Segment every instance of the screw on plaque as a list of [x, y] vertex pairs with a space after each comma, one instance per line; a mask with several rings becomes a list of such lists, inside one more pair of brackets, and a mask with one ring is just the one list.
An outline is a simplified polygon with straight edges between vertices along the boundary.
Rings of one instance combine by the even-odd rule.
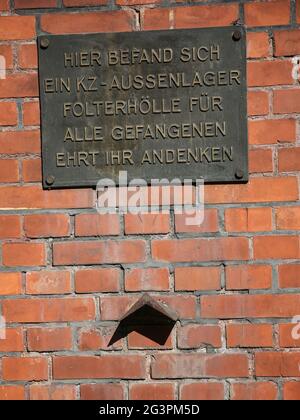
[[48, 38], [42, 38], [40, 42], [40, 44], [41, 48], [46, 49], [49, 47], [50, 43], [50, 42]]
[[241, 32], [239, 30], [235, 30], [232, 35], [232, 39], [235, 41], [240, 41], [242, 36]]
[[235, 177], [238, 179], [242, 179], [244, 176], [244, 172], [241, 170], [237, 170], [235, 174]]
[[46, 180], [46, 184], [49, 186], [53, 185], [55, 181], [55, 177], [52, 175], [51, 175], [47, 177]]

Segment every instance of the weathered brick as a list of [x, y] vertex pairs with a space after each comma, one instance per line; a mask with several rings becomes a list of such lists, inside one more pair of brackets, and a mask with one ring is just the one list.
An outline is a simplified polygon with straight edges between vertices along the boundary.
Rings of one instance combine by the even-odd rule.
[[2, 375], [4, 380], [11, 381], [31, 381], [48, 380], [48, 359], [45, 357], [3, 357], [2, 362]]
[[151, 268], [143, 269], [137, 268], [126, 272], [125, 277], [125, 290], [128, 291], [165, 291], [169, 290], [170, 285], [169, 282], [169, 270], [166, 268]]
[[100, 378], [111, 379], [115, 378], [122, 379], [144, 379], [146, 374], [145, 365], [145, 356], [131, 355], [118, 356], [113, 356], [55, 356], [53, 359], [53, 377], [56, 379], [96, 379]]
[[[0, 215], [0, 238], [3, 239], [15, 238], [19, 238], [22, 236], [21, 229], [21, 221], [19, 216], [13, 215]], [[0, 160], [0, 164], [1, 166], [1, 162]]]
[[6, 352], [4, 353], [13, 352], [23, 352], [24, 350], [24, 343], [23, 332], [22, 328], [6, 328], [5, 333], [5, 337], [0, 339], [0, 352]]
[[299, 323], [290, 323], [288, 324], [280, 324], [279, 327], [279, 344], [281, 348], [294, 348], [298, 349], [299, 348], [300, 340], [300, 330]]
[[24, 44], [19, 46], [18, 53], [18, 59], [19, 67], [22, 69], [36, 69], [38, 66], [37, 48], [36, 44]]
[[30, 386], [29, 392], [30, 396], [30, 400], [45, 400], [43, 401], [56, 400], [60, 401], [63, 400], [67, 400], [67, 401], [76, 399], [76, 385], [59, 385], [55, 384], [51, 385], [46, 385], [34, 384]]
[[270, 50], [269, 37], [267, 32], [249, 32], [247, 35], [247, 57], [250, 58], [261, 58], [268, 57], [270, 54]]
[[0, 79], [0, 99], [5, 98], [17, 98], [34, 97], [38, 97], [39, 92], [38, 85], [38, 78], [36, 73], [16, 73], [7, 75], [6, 79]]
[[253, 242], [254, 250], [254, 259], [295, 259], [299, 258], [300, 254], [299, 236], [294, 236], [291, 235], [287, 236], [267, 236], [255, 237]]
[[18, 114], [17, 107], [15, 102], [0, 102], [0, 126], [13, 126], [17, 125], [18, 119]]
[[272, 382], [249, 382], [245, 383], [235, 383], [231, 385], [231, 390], [232, 400], [239, 401], [244, 401], [248, 400], [253, 401], [258, 401], [260, 400], [265, 401], [276, 400], [278, 393], [277, 385]]
[[7, 154], [17, 154], [36, 153], [40, 153], [41, 149], [40, 138], [40, 134], [39, 130], [34, 130], [30, 131], [6, 131], [0, 133], [0, 153]]
[[62, 298], [40, 299], [19, 299], [19, 301], [8, 299], [3, 302], [3, 314], [8, 322], [34, 323], [41, 322], [61, 322], [82, 321], [86, 321], [95, 319], [95, 303], [93, 298]]
[[22, 277], [21, 273], [15, 272], [17, 273], [0, 273], [0, 296], [3, 295], [17, 295], [21, 294], [22, 290]]
[[23, 122], [25, 126], [36, 126], [40, 125], [40, 111], [39, 102], [37, 101], [32, 101], [28, 102], [24, 102], [23, 105]]
[[53, 351], [72, 350], [72, 333], [71, 328], [67, 327], [65, 328], [28, 328], [27, 332], [28, 350], [31, 351], [44, 352]]
[[249, 140], [250, 144], [257, 145], [264, 145], [280, 143], [287, 142], [295, 142], [296, 138], [296, 121], [292, 119], [277, 119], [275, 120], [257, 120], [249, 121]]
[[300, 295], [296, 294], [292, 295], [288, 294], [279, 294], [275, 295], [249, 295], [205, 296], [201, 297], [201, 318], [218, 319], [231, 319], [254, 318], [277, 318], [292, 317], [300, 311]]
[[[175, 214], [175, 228], [176, 232], [181, 233], [194, 233], [219, 232], [218, 211], [215, 209], [205, 209], [203, 215], [204, 218], [202, 224], [189, 224], [193, 219], [197, 217], [197, 215], [193, 216], [184, 214]], [[198, 215], [201, 216], [201, 214]]]
[[249, 172], [252, 173], [266, 173], [273, 172], [274, 168], [273, 161], [273, 153], [271, 149], [257, 149], [255, 150], [250, 150], [249, 153]]
[[276, 209], [276, 221], [277, 229], [282, 230], [300, 230], [300, 207], [284, 207]]
[[300, 382], [292, 381], [284, 384], [283, 391], [283, 396], [284, 400], [289, 400], [293, 401], [300, 400]]
[[226, 276], [226, 290], [243, 290], [264, 289], [268, 289], [272, 287], [272, 267], [265, 265], [240, 265], [236, 266], [227, 266], [225, 270]]
[[33, 243], [26, 242], [22, 243], [7, 243], [3, 244], [2, 250], [3, 254], [3, 265], [12, 267], [23, 266], [42, 266], [46, 265], [46, 258], [45, 247], [43, 243]]
[[214, 239], [193, 239], [171, 240], [156, 240], [152, 241], [152, 255], [155, 260], [175, 262], [206, 261], [239, 260], [249, 260], [249, 246], [248, 239], [244, 238], [216, 238]]
[[75, 287], [76, 293], [112, 292], [116, 292], [119, 291], [120, 285], [120, 270], [116, 268], [101, 268], [99, 269], [79, 270], [75, 272]]
[[158, 400], [175, 400], [175, 388], [174, 384], [170, 383], [137, 383], [131, 385], [129, 389], [129, 400], [151, 400], [153, 401]]
[[116, 215], [106, 214], [108, 215], [90, 214], [81, 214], [75, 216], [75, 236], [95, 236], [116, 235], [120, 235], [120, 224], [119, 217]]
[[178, 354], [157, 354], [154, 358], [151, 370], [152, 374], [152, 378], [156, 379], [173, 378], [171, 379], [190, 378], [213, 378], [217, 377], [222, 378], [247, 377], [249, 376], [248, 367], [248, 359], [246, 355], [242, 354], [228, 354], [224, 355], [220, 354], [214, 355], [200, 354]]
[[247, 73], [248, 87], [260, 87], [282, 85], [291, 85], [295, 82], [292, 76], [293, 63], [289, 60], [274, 60], [272, 61], [261, 61], [253, 62], [255, 61], [248, 62], [247, 69], [248, 69]]
[[25, 400], [25, 389], [23, 386], [11, 385], [0, 385], [0, 400], [3, 401], [10, 401]]
[[200, 290], [220, 290], [221, 286], [221, 269], [218, 267], [177, 267], [175, 270], [175, 290], [195, 291]]
[[19, 181], [19, 168], [18, 161], [15, 159], [0, 159], [0, 182], [3, 183], [15, 183]]
[[131, 11], [119, 10], [117, 11], [112, 11], [89, 13], [78, 13], [70, 14], [66, 13], [52, 14], [46, 14], [41, 16], [41, 27], [43, 31], [56, 34], [63, 34], [89, 32], [122, 32], [134, 30], [134, 16]]
[[42, 178], [42, 163], [40, 158], [36, 158], [34, 159], [27, 159], [23, 160], [22, 167], [23, 165], [23, 178], [24, 182], [41, 182]]
[[36, 33], [35, 30], [35, 16], [0, 16], [0, 41], [15, 40], [26, 40], [34, 38]]
[[239, 14], [238, 5], [233, 3], [231, 4], [226, 4], [197, 6], [178, 8], [174, 8], [174, 17], [175, 29], [186, 28], [213, 27], [232, 25], [237, 19]]
[[280, 288], [300, 288], [300, 264], [290, 264], [288, 265], [283, 265], [279, 266], [278, 270], [279, 274], [279, 282]]
[[290, 23], [290, 0], [272, 0], [267, 2], [261, 2], [245, 3], [244, 7], [245, 13], [245, 22], [247, 26], [261, 26], [286, 25]]
[[60, 214], [43, 214], [37, 215], [26, 215], [24, 218], [24, 230], [27, 237], [32, 238], [39, 238], [46, 237], [44, 238], [53, 237], [62, 237], [69, 236], [70, 232], [70, 221], [68, 215]]
[[280, 172], [288, 172], [299, 171], [300, 169], [300, 147], [294, 147], [290, 148], [286, 148], [280, 149], [278, 153], [279, 169]]
[[125, 234], [164, 234], [169, 233], [170, 227], [170, 218], [168, 214], [141, 214], [137, 215], [129, 214], [125, 214]]
[[180, 328], [178, 334], [178, 347], [181, 349], [188, 349], [195, 348], [210, 347], [219, 348], [222, 346], [221, 329], [219, 326], [213, 325], [206, 325], [188, 324]]
[[120, 383], [103, 383], [99, 384], [81, 384], [80, 389], [81, 400], [94, 400], [92, 401], [99, 400], [123, 400], [125, 393], [124, 385]]
[[298, 29], [294, 30], [274, 31], [275, 47], [275, 56], [292, 56], [300, 54], [300, 48], [299, 44], [300, 40], [300, 32]]
[[201, 383], [196, 382], [192, 383], [189, 383], [181, 385], [180, 390], [180, 400], [192, 400], [197, 401], [201, 400], [206, 401], [220, 401], [224, 400], [225, 396], [224, 384], [215, 382], [209, 383]]
[[256, 376], [261, 377], [300, 377], [299, 363], [300, 353], [292, 352], [294, 353], [272, 352], [263, 352], [265, 353], [258, 352], [255, 356], [255, 372]]
[[53, 248], [53, 265], [72, 265], [103, 264], [107, 263], [110, 264], [142, 262], [145, 261], [145, 242], [141, 240], [125, 241], [110, 241], [68, 242], [54, 243]]
[[70, 273], [66, 271], [40, 271], [36, 272], [32, 272], [26, 273], [26, 294], [39, 295], [64, 294], [71, 293], [71, 280]]
[[226, 231], [231, 232], [248, 232], [271, 231], [272, 229], [272, 208], [235, 208], [233, 209], [227, 209], [225, 212], [225, 223]]
[[273, 330], [272, 325], [266, 324], [253, 325], [247, 324], [228, 324], [226, 328], [227, 334], [227, 343], [228, 347], [234, 348], [238, 347], [243, 348], [259, 347], [257, 348], [269, 347], [273, 347]]
[[247, 102], [248, 106], [248, 116], [264, 116], [268, 114], [269, 112], [269, 97], [268, 92], [258, 91], [249, 91], [248, 94]]

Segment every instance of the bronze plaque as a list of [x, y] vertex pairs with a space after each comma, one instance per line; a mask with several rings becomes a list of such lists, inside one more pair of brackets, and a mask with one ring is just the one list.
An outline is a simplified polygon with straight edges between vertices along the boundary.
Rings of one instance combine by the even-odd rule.
[[182, 180], [204, 178], [205, 182], [218, 183], [248, 182], [248, 157], [246, 91], [246, 42], [244, 29], [240, 27], [219, 28], [58, 36], [42, 36], [38, 38], [42, 137], [43, 185], [47, 188], [95, 186], [100, 179], [108, 178], [118, 184], [120, 171], [127, 171], [128, 181], [142, 178], [149, 183], [154, 179]]

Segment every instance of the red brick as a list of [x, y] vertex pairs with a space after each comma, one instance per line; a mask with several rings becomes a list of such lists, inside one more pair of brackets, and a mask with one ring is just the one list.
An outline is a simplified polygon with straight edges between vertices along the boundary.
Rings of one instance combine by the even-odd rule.
[[177, 267], [175, 270], [175, 290], [195, 291], [200, 290], [200, 291], [207, 290], [220, 290], [221, 286], [221, 271], [219, 267]]
[[248, 115], [251, 116], [263, 116], [268, 114], [269, 112], [269, 97], [268, 92], [258, 91], [249, 91], [248, 94]]
[[17, 301], [8, 299], [3, 302], [3, 314], [8, 322], [37, 323], [35, 322], [60, 322], [83, 321], [91, 320], [95, 319], [95, 303], [93, 298], [70, 298], [34, 299], [20, 299]]
[[9, 385], [0, 385], [0, 399], [1, 401], [5, 401], [9, 400], [12, 401], [21, 400], [25, 400], [25, 389], [23, 386]]
[[44, 352], [53, 351], [72, 350], [72, 333], [71, 328], [67, 327], [65, 328], [28, 328], [27, 332], [28, 350], [31, 351]]
[[158, 4], [162, 3], [162, 0], [116, 0], [116, 4], [122, 6], [126, 6], [143, 5], [149, 5]]
[[0, 0], [0, 11], [9, 11], [10, 9], [10, 4], [9, 0]]
[[68, 215], [60, 214], [43, 214], [39, 215], [37, 214], [35, 215], [26, 215], [24, 218], [24, 232], [28, 238], [57, 237], [64, 237], [70, 235], [70, 221]]
[[299, 47], [300, 39], [300, 31], [296, 29], [296, 30], [274, 31], [275, 47], [275, 56], [292, 56], [300, 54], [300, 45]]
[[75, 236], [95, 236], [116, 235], [120, 235], [120, 223], [118, 215], [113, 215], [109, 214], [105, 215], [93, 214], [81, 214], [75, 216]]
[[125, 234], [164, 234], [169, 232], [170, 228], [170, 219], [169, 215], [165, 214], [141, 214], [137, 215], [127, 214], [125, 216]]
[[15, 183], [19, 181], [19, 170], [18, 161], [14, 159], [0, 159], [0, 182], [3, 183]]
[[6, 70], [11, 69], [12, 69], [14, 65], [13, 60], [13, 54], [12, 45], [1, 44], [0, 47], [0, 55], [4, 56], [5, 60], [6, 68]]
[[36, 9], [45, 8], [53, 8], [57, 7], [57, 0], [15, 0], [15, 8], [18, 9], [25, 9], [38, 8]]
[[169, 290], [170, 285], [169, 282], [169, 270], [166, 268], [149, 268], [143, 269], [137, 268], [126, 272], [125, 281], [125, 291], [165, 291]]
[[266, 324], [228, 324], [226, 328], [227, 334], [227, 345], [229, 348], [233, 348], [237, 347], [242, 348], [269, 347], [273, 347], [273, 329], [272, 325]]
[[41, 148], [40, 139], [40, 130], [34, 130], [32, 131], [6, 131], [0, 133], [0, 153], [7, 154], [12, 154], [35, 153], [40, 153]]
[[15, 102], [0, 102], [0, 126], [13, 126], [17, 125], [18, 121], [18, 114], [17, 107]]
[[274, 93], [274, 113], [277, 114], [286, 114], [299, 113], [300, 111], [300, 90], [298, 89], [290, 89], [286, 90], [275, 90]]
[[116, 330], [116, 326], [110, 326], [108, 327], [104, 327], [95, 329], [91, 328], [87, 328], [81, 329], [78, 333], [78, 347], [80, 351], [112, 350], [121, 349], [123, 348], [124, 340], [120, 339], [114, 343], [111, 344], [111, 340]]
[[[2, 239], [15, 238], [20, 238], [21, 236], [21, 223], [20, 216], [10, 215], [0, 215], [0, 238]], [[1, 160], [0, 163], [1, 165]]]
[[269, 236], [255, 237], [253, 242], [254, 246], [254, 259], [296, 259], [300, 257], [300, 249], [299, 236], [294, 236], [291, 235], [287, 236]]
[[136, 262], [144, 262], [146, 257], [145, 250], [145, 242], [141, 240], [123, 241], [100, 241], [55, 243], [53, 246], [53, 265], [75, 265], [108, 264], [133, 263]]
[[264, 289], [268, 289], [272, 287], [272, 267], [265, 265], [241, 265], [237, 266], [226, 266], [226, 290], [243, 290]]
[[279, 272], [279, 282], [280, 288], [300, 288], [300, 264], [291, 264], [289, 265], [283, 265], [279, 266], [278, 270]]
[[125, 392], [124, 385], [120, 383], [103, 383], [99, 384], [84, 384], [80, 385], [80, 390], [81, 400], [91, 400], [95, 401], [104, 400], [121, 400], [125, 399], [124, 396]]
[[284, 400], [289, 400], [293, 401], [300, 400], [300, 382], [292, 381], [293, 382], [288, 382], [284, 384], [283, 392], [283, 396]]
[[19, 46], [18, 53], [18, 59], [19, 67], [22, 69], [36, 69], [38, 66], [37, 48], [36, 44], [24, 44]]
[[24, 351], [24, 345], [23, 332], [21, 328], [6, 328], [5, 331], [5, 337], [1, 338], [0, 341], [0, 352], [20, 352]]
[[220, 383], [199, 383], [189, 383], [181, 385], [180, 392], [180, 400], [192, 400], [197, 401], [201, 400], [206, 401], [221, 401], [225, 399], [224, 384]]
[[240, 260], [245, 260], [249, 259], [249, 243], [247, 238], [217, 238], [213, 239], [193, 239], [171, 240], [156, 240], [152, 241], [152, 253], [154, 260], [177, 262], [204, 261]]
[[245, 15], [245, 22], [247, 26], [269, 26], [286, 25], [290, 23], [290, 0], [273, 0], [266, 2], [267, 1], [259, 2], [247, 3], [244, 5]]
[[300, 23], [300, 5], [299, 0], [296, 0], [296, 13], [297, 23]]
[[206, 186], [205, 193], [205, 197], [206, 203], [214, 204], [237, 203], [252, 203], [286, 201], [297, 201], [299, 196], [298, 189], [298, 185], [296, 177], [264, 177], [251, 179], [249, 183], [245, 185], [212, 185]]
[[[199, 233], [214, 232], [214, 233], [219, 231], [218, 212], [216, 209], [204, 209], [204, 220], [200, 225], [196, 224], [189, 225], [188, 223], [190, 218], [194, 216], [183, 214], [175, 214], [175, 226], [176, 232], [181, 233]], [[197, 217], [196, 213], [195, 217]], [[198, 215], [201, 216], [201, 214]]]
[[91, 6], [106, 5], [108, 2], [108, 0], [63, 0], [63, 2], [64, 6], [68, 7], [83, 6]]
[[83, 208], [92, 207], [94, 202], [94, 192], [90, 189], [75, 189], [51, 191], [45, 191], [39, 186], [33, 186], [21, 187], [16, 186], [12, 187], [0, 187], [0, 209], [49, 209]]
[[249, 87], [259, 87], [282, 85], [292, 85], [294, 82], [292, 74], [293, 65], [291, 61], [287, 60], [275, 60], [271, 61], [259, 61], [255, 62], [253, 61], [249, 62], [247, 66], [248, 82]]
[[42, 164], [41, 159], [37, 158], [38, 159], [29, 159], [23, 160], [23, 165], [22, 163], [23, 169], [23, 181], [26, 182], [41, 182], [42, 178]]
[[247, 232], [272, 231], [272, 208], [233, 208], [225, 210], [225, 221], [226, 231], [231, 232]]
[[24, 102], [23, 107], [23, 122], [25, 126], [39, 126], [40, 124], [40, 111], [39, 102], [37, 101], [31, 102], [33, 101], [29, 102]]
[[261, 58], [268, 57], [270, 54], [270, 50], [269, 37], [267, 32], [251, 32], [247, 34], [247, 57], [250, 58]]
[[263, 145], [280, 143], [285, 142], [295, 142], [296, 138], [296, 120], [290, 119], [277, 119], [275, 120], [257, 120], [249, 121], [249, 140], [250, 144], [259, 145]]
[[29, 392], [30, 394], [30, 400], [42, 400], [46, 401], [53, 400], [76, 400], [76, 387], [73, 385], [58, 385], [54, 384], [50, 385], [44, 385], [34, 384], [30, 386]]
[[45, 245], [41, 243], [30, 243], [7, 243], [3, 244], [3, 265], [6, 266], [16, 267], [19, 266], [44, 266], [46, 263]]
[[284, 207], [276, 209], [276, 221], [277, 229], [282, 230], [300, 230], [300, 207]]
[[5, 98], [17, 98], [34, 97], [38, 97], [39, 93], [38, 86], [38, 79], [36, 73], [18, 73], [14, 74], [11, 74], [7, 76], [5, 80], [0, 78], [0, 99]]
[[169, 29], [170, 27], [170, 9], [145, 9], [142, 16], [142, 27], [144, 30], [148, 30]]
[[110, 379], [116, 378], [121, 379], [144, 379], [146, 374], [145, 363], [145, 357], [136, 355], [116, 356], [104, 355], [106, 356], [57, 356], [53, 358], [53, 377], [56, 379], [101, 379], [101, 378]]
[[26, 293], [34, 295], [53, 294], [64, 294], [71, 293], [71, 282], [70, 273], [66, 271], [39, 271], [37, 272], [32, 272], [26, 273]]
[[174, 15], [175, 29], [186, 28], [213, 27], [232, 25], [238, 18], [239, 12], [237, 4], [219, 4], [217, 5], [197, 6], [177, 8], [174, 9]]
[[21, 273], [0, 273], [0, 296], [3, 295], [16, 295], [21, 294], [22, 290], [22, 277]]
[[230, 399], [237, 401], [244, 401], [248, 400], [253, 401], [266, 401], [277, 400], [278, 391], [275, 383], [271, 382], [249, 382], [247, 383], [235, 383], [231, 385], [232, 392], [231, 390], [232, 398]]
[[[299, 323], [291, 323], [289, 324], [280, 324], [279, 327], [279, 344], [281, 348], [299, 348], [300, 342], [300, 329]], [[295, 333], [295, 337], [299, 337], [299, 338], [293, 338]]]
[[266, 173], [273, 172], [274, 169], [273, 164], [273, 153], [271, 149], [257, 149], [255, 150], [250, 150], [249, 153], [249, 169], [250, 173]]
[[[132, 306], [138, 299], [135, 297], [126, 295], [128, 296], [119, 296], [101, 297], [100, 304], [101, 319], [104, 321], [107, 320], [119, 320]], [[165, 295], [161, 297], [157, 295], [156, 299], [160, 302], [164, 303], [170, 306], [173, 310], [177, 311], [178, 315], [183, 319], [191, 319], [195, 318], [196, 312], [196, 301], [194, 296], [186, 296], [180, 295], [172, 296], [168, 295], [168, 296]]]
[[36, 33], [35, 28], [35, 16], [0, 16], [0, 40], [4, 41], [11, 40], [25, 40], [34, 38]]
[[128, 342], [128, 349], [158, 349], [162, 350], [167, 349], [172, 349], [173, 345], [172, 335], [170, 333], [170, 326], [166, 326], [162, 325], [158, 327], [149, 325], [151, 326], [142, 326], [140, 329], [136, 326], [136, 330], [129, 333], [127, 338]]
[[174, 384], [170, 383], [137, 383], [131, 385], [129, 389], [129, 400], [151, 400], [153, 401], [158, 400], [175, 400], [175, 388]]
[[292, 352], [294, 353], [272, 352], [267, 352], [263, 353], [256, 353], [255, 358], [255, 375], [259, 377], [300, 377], [299, 363], [300, 357], [300, 353]]
[[178, 332], [178, 348], [183, 349], [190, 349], [195, 348], [210, 347], [219, 348], [222, 346], [221, 335], [221, 327], [214, 325], [206, 325], [188, 324], [180, 328]]
[[56, 34], [63, 34], [88, 32], [92, 33], [93, 32], [99, 33], [100, 32], [114, 32], [131, 31], [134, 27], [134, 14], [130, 11], [119, 10], [121, 11], [110, 11], [90, 13], [70, 14], [66, 13], [54, 14], [46, 14], [41, 16], [41, 27], [43, 31]]
[[2, 375], [4, 380], [11, 381], [31, 381], [48, 380], [48, 359], [45, 357], [3, 357], [2, 362]]
[[249, 295], [205, 296], [201, 297], [201, 318], [226, 319], [259, 318], [276, 318], [293, 317], [295, 314], [300, 313], [300, 295], [280, 294], [276, 295]]
[[280, 149], [278, 153], [279, 167], [279, 171], [281, 172], [285, 172], [300, 171], [300, 147], [297, 147], [293, 148], [288, 148]]
[[101, 268], [99, 269], [79, 270], [75, 272], [75, 287], [76, 293], [116, 292], [120, 290], [120, 270], [116, 268]]
[[156, 379], [173, 378], [171, 379], [202, 378], [212, 378], [219, 377], [221, 378], [248, 377], [248, 359], [246, 355], [238, 354], [229, 354], [225, 355], [221, 354], [214, 355], [200, 354], [173, 354], [156, 354], [152, 363], [152, 378]]

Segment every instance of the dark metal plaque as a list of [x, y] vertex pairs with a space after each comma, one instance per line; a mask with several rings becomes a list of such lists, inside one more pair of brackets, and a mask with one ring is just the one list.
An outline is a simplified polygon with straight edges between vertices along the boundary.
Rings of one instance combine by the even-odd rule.
[[45, 188], [95, 186], [100, 179], [109, 178], [118, 183], [120, 171], [127, 171], [128, 180], [144, 178], [149, 184], [152, 179], [203, 179], [210, 183], [248, 182], [248, 158], [246, 88], [246, 42], [244, 29], [239, 27], [221, 28], [59, 36], [43, 36], [38, 38], [42, 136], [43, 182]]

